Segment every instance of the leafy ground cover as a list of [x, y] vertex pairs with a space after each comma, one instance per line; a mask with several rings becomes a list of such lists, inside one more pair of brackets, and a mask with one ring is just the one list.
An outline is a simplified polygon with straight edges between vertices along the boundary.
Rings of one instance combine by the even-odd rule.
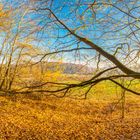
[[122, 120], [121, 116], [122, 112], [122, 108], [121, 99], [119, 103], [120, 94], [116, 93], [108, 93], [105, 95], [101, 89], [96, 87], [95, 94], [92, 95], [91, 98], [86, 100], [82, 99], [78, 99], [64, 98], [60, 99], [39, 94], [24, 95], [8, 96], [1, 96], [0, 99], [0, 139], [5, 140], [41, 140], [89, 140], [139, 140], [140, 136], [140, 103], [139, 101], [140, 97], [130, 94], [126, 94], [125, 107], [125, 116]]

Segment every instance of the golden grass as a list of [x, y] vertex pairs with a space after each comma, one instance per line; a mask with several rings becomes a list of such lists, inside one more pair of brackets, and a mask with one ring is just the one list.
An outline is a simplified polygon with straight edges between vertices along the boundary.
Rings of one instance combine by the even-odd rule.
[[[121, 116], [121, 104], [115, 105], [117, 101], [112, 98], [112, 100], [109, 99], [103, 100], [105, 98], [100, 99], [94, 98], [86, 100], [75, 100], [67, 98], [58, 99], [56, 98], [33, 94], [31, 95], [21, 95], [10, 97], [0, 97], [0, 139], [5, 140], [67, 140], [127, 140], [140, 140], [140, 105], [139, 101], [140, 97], [132, 95], [126, 96], [125, 117], [122, 121]], [[115, 106], [114, 111], [112, 110]]]

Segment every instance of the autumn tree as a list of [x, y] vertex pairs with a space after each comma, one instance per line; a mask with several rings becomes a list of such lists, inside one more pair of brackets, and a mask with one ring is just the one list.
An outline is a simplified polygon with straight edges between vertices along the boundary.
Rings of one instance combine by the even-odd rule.
[[[20, 71], [23, 64], [25, 68], [25, 62], [24, 64], [25, 60], [27, 66], [31, 60], [31, 56], [35, 55], [37, 54], [37, 50], [30, 44], [31, 40], [33, 40], [32, 33], [38, 29], [34, 28], [30, 28], [30, 32], [29, 36], [27, 31], [26, 31], [28, 26], [28, 31], [32, 21], [28, 22], [29, 23], [25, 25], [26, 21], [25, 22], [25, 17], [28, 12], [29, 9], [25, 4], [19, 3], [16, 6], [14, 2], [11, 4], [7, 2], [1, 4], [0, 14], [0, 18], [1, 38], [1, 44], [0, 49], [1, 47], [0, 57], [1, 61], [0, 70], [1, 79], [0, 80], [0, 90], [5, 93], [9, 93], [14, 90], [17, 89], [18, 85], [13, 85], [14, 81], [20, 81], [21, 74]], [[27, 32], [26, 33], [26, 37], [24, 37], [25, 33], [23, 32]], [[22, 4], [22, 10], [20, 7]]]

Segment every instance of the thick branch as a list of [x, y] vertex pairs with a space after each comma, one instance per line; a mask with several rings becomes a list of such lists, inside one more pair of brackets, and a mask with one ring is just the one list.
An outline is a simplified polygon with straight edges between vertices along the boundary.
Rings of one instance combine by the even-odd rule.
[[140, 79], [140, 73], [138, 72], [136, 72], [130, 69], [120, 62], [115, 56], [110, 54], [104, 50], [99, 46], [95, 44], [91, 41], [85, 38], [78, 35], [74, 32], [64, 23], [53, 13], [53, 11], [47, 8], [43, 8], [45, 9], [38, 9], [41, 10], [48, 10], [53, 16], [57, 21], [59, 24], [60, 24], [68, 31], [79, 40], [83, 42], [98, 52], [113, 63], [114, 64], [123, 72], [128, 75], [132, 75], [130, 76], [136, 78]]

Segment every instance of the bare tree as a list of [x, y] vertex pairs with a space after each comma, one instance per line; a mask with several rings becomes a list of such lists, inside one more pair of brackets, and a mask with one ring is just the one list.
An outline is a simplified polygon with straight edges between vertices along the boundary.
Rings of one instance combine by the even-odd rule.
[[[140, 73], [134, 69], [139, 60], [140, 46], [139, 37], [140, 21], [139, 12], [140, 6], [138, 0], [132, 1], [106, 1], [108, 0], [100, 1], [101, 0], [95, 1], [75, 1], [69, 2], [67, 1], [58, 3], [54, 1], [50, 0], [39, 0], [35, 1], [31, 1], [31, 5], [32, 9], [35, 13], [40, 14], [44, 19], [40, 18], [44, 25], [41, 26], [41, 31], [47, 32], [51, 31], [51, 35], [47, 35], [47, 40], [54, 42], [50, 46], [55, 49], [53, 52], [45, 54], [40, 60], [41, 61], [48, 55], [50, 55], [58, 53], [76, 51], [84, 49], [87, 53], [91, 53], [89, 58], [93, 57], [95, 62], [95, 51], [98, 56], [97, 59], [97, 69], [99, 68], [99, 64], [106, 59], [106, 63], [110, 63], [111, 68], [102, 71], [89, 80], [83, 82], [78, 84], [74, 84], [66, 85], [67, 86], [58, 90], [59, 91], [63, 91], [68, 92], [71, 88], [84, 86], [88, 85], [89, 89], [85, 95], [86, 95], [93, 86], [98, 83], [104, 80], [109, 80], [124, 89], [135, 94], [139, 95], [140, 93], [127, 88], [116, 80], [121, 77], [129, 78], [140, 79]], [[110, 72], [113, 68], [120, 70], [118, 73], [108, 76], [100, 76], [104, 73], [108, 71]], [[49, 92], [58, 92], [57, 91], [46, 91]], [[92, 48], [93, 53], [90, 52]]]

